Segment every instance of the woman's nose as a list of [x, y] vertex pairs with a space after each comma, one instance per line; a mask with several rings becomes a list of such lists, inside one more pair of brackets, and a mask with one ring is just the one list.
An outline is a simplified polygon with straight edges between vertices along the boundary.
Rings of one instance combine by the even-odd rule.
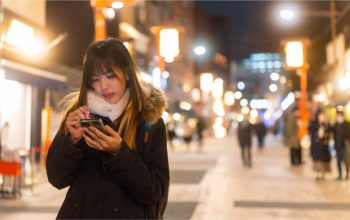
[[109, 88], [108, 87], [108, 79], [104, 76], [103, 75], [100, 79], [100, 85], [102, 90]]

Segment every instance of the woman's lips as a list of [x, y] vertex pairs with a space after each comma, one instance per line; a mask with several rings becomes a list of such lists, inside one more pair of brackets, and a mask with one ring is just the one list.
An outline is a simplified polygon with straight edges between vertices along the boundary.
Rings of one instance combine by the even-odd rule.
[[114, 93], [104, 93], [103, 96], [105, 99], [111, 99], [114, 95]]

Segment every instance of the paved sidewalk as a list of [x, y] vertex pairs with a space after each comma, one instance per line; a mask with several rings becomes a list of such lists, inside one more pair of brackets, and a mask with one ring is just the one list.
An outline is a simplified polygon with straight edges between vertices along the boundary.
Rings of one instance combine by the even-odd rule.
[[[267, 139], [265, 149], [260, 151], [253, 147], [253, 165], [251, 169], [243, 167], [240, 158], [240, 154], [235, 137], [231, 136], [219, 140], [212, 138], [207, 139], [203, 149], [200, 153], [195, 143], [188, 148], [179, 141], [173, 151], [169, 149], [169, 155], [171, 174], [171, 182], [168, 207], [164, 219], [191, 219], [196, 220], [229, 219], [311, 219], [349, 219], [350, 213], [350, 181], [344, 181], [338, 182], [334, 181], [336, 174], [335, 160], [332, 161], [333, 171], [323, 182], [315, 182], [315, 175], [311, 169], [311, 162], [306, 151], [304, 154], [304, 165], [297, 167], [291, 167], [289, 163], [289, 149], [281, 146], [281, 139], [270, 135]], [[34, 188], [34, 195], [29, 190], [23, 190], [23, 196], [17, 200], [0, 199], [0, 219], [54, 219], [58, 209], [64, 197], [66, 190], [58, 191], [48, 184], [43, 176], [42, 180]]]
[[281, 140], [270, 135], [266, 142], [267, 148], [260, 152], [255, 146], [253, 150], [253, 166], [251, 169], [247, 168], [243, 168], [240, 158], [239, 149], [235, 144], [236, 140], [234, 137], [228, 137], [222, 140], [213, 140], [211, 145], [216, 147], [209, 150], [215, 152], [215, 148], [220, 152], [217, 165], [206, 174], [201, 185], [201, 191], [206, 193], [198, 196], [199, 203], [191, 219], [289, 219], [349, 219], [350, 213], [350, 181], [335, 182], [336, 174], [335, 160], [332, 161], [333, 168], [333, 172], [327, 176], [325, 181], [321, 182], [315, 182], [315, 175], [312, 170], [308, 151], [304, 151], [304, 165], [297, 167], [291, 167], [289, 161], [289, 149], [281, 146]]

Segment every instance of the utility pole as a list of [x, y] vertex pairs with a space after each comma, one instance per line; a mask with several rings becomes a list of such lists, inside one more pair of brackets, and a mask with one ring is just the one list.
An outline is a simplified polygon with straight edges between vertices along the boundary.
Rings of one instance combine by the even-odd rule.
[[106, 3], [106, 1], [96, 0], [91, 0], [91, 5], [93, 8], [94, 17], [95, 35], [95, 41], [105, 39], [106, 35], [106, 24], [105, 17], [103, 13], [103, 9], [107, 6]]
[[[137, 4], [138, 0], [90, 0], [90, 4], [93, 9], [94, 16], [95, 36], [95, 41], [105, 39], [107, 34], [106, 27], [107, 27], [106, 22], [106, 17], [104, 13], [105, 8], [106, 9], [113, 9], [117, 10], [122, 8], [125, 6], [133, 6]], [[116, 12], [119, 14], [113, 15], [116, 17], [117, 21], [117, 30], [115, 34], [115, 35], [119, 37], [119, 26], [120, 18], [119, 11]]]
[[338, 62], [336, 44], [336, 4], [334, 0], [330, 0], [330, 12], [331, 30], [331, 38], [333, 46], [333, 57], [334, 55], [333, 64], [334, 68], [333, 69], [335, 73], [334, 76], [336, 79], [341, 77], [341, 75], [338, 76], [338, 65], [337, 67]]

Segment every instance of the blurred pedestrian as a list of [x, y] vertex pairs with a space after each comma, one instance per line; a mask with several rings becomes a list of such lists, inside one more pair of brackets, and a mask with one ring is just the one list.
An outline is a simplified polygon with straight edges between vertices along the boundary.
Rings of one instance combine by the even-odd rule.
[[[166, 106], [166, 99], [161, 91], [140, 81], [136, 68], [128, 51], [122, 42], [116, 39], [110, 38], [105, 40], [94, 42], [88, 47], [84, 60], [82, 85], [79, 93], [72, 94], [59, 129], [50, 147], [46, 163], [47, 173], [49, 182], [58, 189], [69, 187], [67, 194], [56, 219], [161, 219], [167, 203], [169, 183], [169, 171], [166, 136], [166, 129], [161, 116]], [[81, 119], [91, 119], [92, 117], [105, 124], [98, 126], [82, 127]]]
[[313, 160], [313, 170], [317, 173], [316, 180], [324, 180], [325, 174], [331, 171], [330, 163], [331, 159], [329, 148], [330, 133], [331, 131], [329, 124], [326, 120], [324, 112], [322, 110], [318, 110], [315, 115], [314, 120], [310, 123], [309, 127], [309, 131], [311, 140], [311, 153]]
[[350, 166], [350, 124], [349, 122], [345, 120], [345, 124], [344, 128], [345, 126], [344, 139], [345, 145], [344, 156], [345, 154], [344, 158], [345, 162]]
[[196, 127], [196, 131], [198, 143], [199, 151], [201, 151], [203, 144], [203, 133], [206, 128], [206, 124], [204, 118], [200, 116], [197, 118]]
[[345, 154], [346, 156], [345, 149], [345, 136], [347, 131], [348, 133], [346, 123], [344, 119], [344, 112], [340, 110], [337, 110], [336, 115], [336, 120], [335, 124], [331, 127], [332, 135], [332, 136], [334, 140], [334, 145], [336, 152], [338, 175], [337, 180], [342, 180], [343, 175], [342, 174], [342, 165], [344, 165], [346, 171], [346, 175], [345, 178], [348, 179], [349, 177], [349, 165], [347, 160], [345, 160]]
[[264, 141], [267, 131], [267, 129], [263, 121], [261, 118], [257, 118], [256, 125], [255, 123], [254, 129], [257, 137], [258, 143], [258, 149], [261, 150], [263, 149], [264, 145]]
[[299, 119], [299, 114], [298, 107], [294, 106], [286, 112], [284, 120], [284, 137], [285, 143], [290, 149], [290, 161], [292, 166], [299, 165], [303, 164], [302, 163], [302, 155], [300, 143], [299, 138], [299, 127], [298, 123]]
[[238, 127], [237, 132], [238, 140], [241, 150], [241, 159], [242, 157], [243, 166], [251, 167], [252, 165], [251, 147], [252, 141], [252, 137], [253, 127], [251, 123], [249, 121], [247, 116], [244, 116], [244, 119], [240, 122], [238, 123]]
[[189, 151], [190, 150], [190, 146], [193, 139], [194, 130], [190, 125], [189, 121], [187, 120], [186, 119], [183, 123], [183, 138], [185, 145], [186, 143], [187, 151]]
[[276, 136], [278, 135], [280, 125], [280, 121], [278, 120], [276, 120], [271, 128], [271, 132]]
[[167, 124], [167, 135], [168, 139], [171, 149], [174, 149], [174, 145], [173, 141], [176, 136], [175, 129], [176, 125], [174, 121], [172, 120], [170, 120]]

